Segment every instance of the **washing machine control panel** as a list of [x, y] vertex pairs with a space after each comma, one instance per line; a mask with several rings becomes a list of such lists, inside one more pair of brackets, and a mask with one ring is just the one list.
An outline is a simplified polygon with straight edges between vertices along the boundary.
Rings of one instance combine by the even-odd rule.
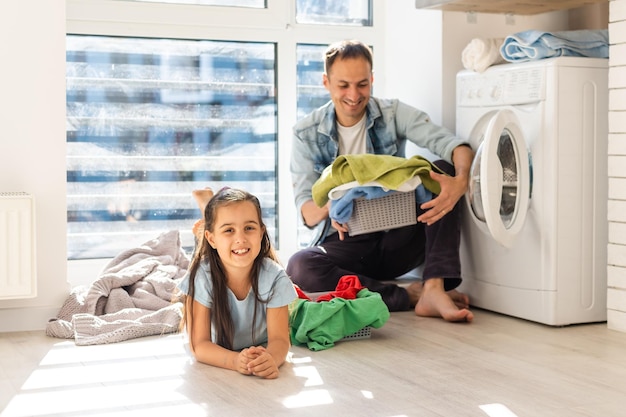
[[471, 71], [462, 71], [457, 76], [457, 106], [487, 106], [516, 105], [537, 102], [545, 99], [545, 68], [521, 68], [516, 70], [498, 71], [497, 66], [483, 73], [479, 73]]

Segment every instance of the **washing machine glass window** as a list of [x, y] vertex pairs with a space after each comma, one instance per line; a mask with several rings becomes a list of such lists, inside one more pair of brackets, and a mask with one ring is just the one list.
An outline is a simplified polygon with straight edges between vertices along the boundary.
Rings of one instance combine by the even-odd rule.
[[518, 177], [517, 157], [512, 142], [511, 135], [508, 129], [505, 129], [500, 138], [497, 149], [497, 154], [502, 166], [502, 189], [500, 209], [500, 216], [506, 228], [510, 228], [516, 211], [518, 191], [520, 187]]
[[[509, 228], [513, 221], [516, 209], [519, 185], [518, 178], [517, 158], [512, 140], [510, 131], [505, 129], [500, 136], [497, 148], [497, 155], [502, 167], [502, 189], [499, 213], [505, 228]], [[483, 141], [476, 153], [475, 163], [472, 168], [472, 179], [469, 190], [470, 196], [470, 206], [474, 215], [478, 219], [484, 223], [486, 220], [481, 196], [480, 179], [481, 156], [483, 149]]]
[[527, 147], [517, 119], [513, 113], [507, 110], [497, 111], [488, 123], [471, 168], [472, 172], [468, 198], [473, 215], [483, 231], [491, 235], [498, 242], [506, 247], [511, 246], [517, 234], [521, 229], [525, 220], [530, 198], [530, 160]]

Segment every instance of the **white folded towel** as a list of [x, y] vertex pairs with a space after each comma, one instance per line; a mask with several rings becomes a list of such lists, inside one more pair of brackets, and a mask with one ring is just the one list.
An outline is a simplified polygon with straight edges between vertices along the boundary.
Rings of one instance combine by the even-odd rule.
[[464, 68], [478, 72], [483, 72], [490, 66], [506, 62], [500, 52], [500, 48], [504, 40], [503, 38], [473, 38], [465, 48], [462, 53], [462, 61]]

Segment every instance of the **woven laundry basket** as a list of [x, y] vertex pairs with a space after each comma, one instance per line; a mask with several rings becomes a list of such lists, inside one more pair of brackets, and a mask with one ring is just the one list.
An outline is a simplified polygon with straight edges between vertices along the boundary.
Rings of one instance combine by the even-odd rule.
[[370, 338], [371, 336], [371, 329], [373, 329], [369, 326], [366, 326], [360, 330], [350, 335], [344, 337], [339, 341], [346, 341], [353, 340]]
[[417, 223], [416, 206], [416, 199], [415, 190], [408, 192], [393, 192], [383, 197], [372, 199], [360, 198], [354, 200], [354, 204], [352, 216], [347, 222], [350, 236], [354, 236], [372, 232], [397, 228]]

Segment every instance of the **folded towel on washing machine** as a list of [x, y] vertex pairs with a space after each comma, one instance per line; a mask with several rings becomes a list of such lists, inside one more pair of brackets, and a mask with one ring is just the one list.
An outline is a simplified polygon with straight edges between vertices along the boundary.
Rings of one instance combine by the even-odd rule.
[[507, 36], [500, 49], [501, 54], [506, 61], [513, 62], [523, 62], [561, 56], [608, 58], [609, 49], [608, 36], [608, 30], [584, 30], [553, 32], [548, 32], [533, 30], [529, 30]]
[[500, 51], [500, 47], [505, 39], [501, 38], [474, 38], [467, 45], [462, 52], [462, 61], [464, 68], [478, 72], [483, 72], [489, 67], [493, 65], [501, 64], [506, 62], [502, 56]]

